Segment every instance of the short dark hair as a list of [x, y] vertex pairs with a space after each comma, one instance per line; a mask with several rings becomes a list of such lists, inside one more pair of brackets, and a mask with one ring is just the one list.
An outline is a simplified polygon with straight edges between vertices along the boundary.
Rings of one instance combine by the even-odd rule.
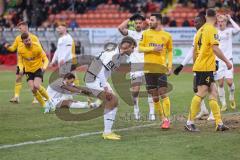
[[27, 33], [22, 33], [21, 35], [21, 39], [24, 40], [28, 38], [29, 36], [29, 34]]
[[137, 46], [137, 44], [135, 40], [131, 37], [129, 36], [125, 36], [120, 43], [121, 46], [123, 43], [127, 43], [131, 44], [135, 46]]
[[75, 75], [72, 73], [68, 73], [64, 75], [64, 79], [75, 79]]
[[209, 8], [208, 10], [207, 8], [206, 15], [208, 17], [215, 17], [216, 16], [216, 12], [215, 9], [211, 8]]
[[27, 26], [28, 25], [26, 21], [20, 21], [17, 25], [18, 28], [20, 26], [23, 25]]
[[202, 22], [204, 22], [205, 24], [206, 20], [206, 19], [204, 15], [200, 14], [197, 16], [196, 17], [196, 18], [200, 18]]
[[150, 15], [156, 17], [157, 20], [162, 21], [162, 15], [159, 13], [153, 13]]

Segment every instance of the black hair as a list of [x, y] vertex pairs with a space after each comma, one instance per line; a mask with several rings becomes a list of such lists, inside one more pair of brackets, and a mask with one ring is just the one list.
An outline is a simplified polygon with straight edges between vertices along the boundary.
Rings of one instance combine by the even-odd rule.
[[64, 79], [75, 79], [75, 75], [72, 73], [68, 73], [64, 75]]
[[153, 13], [150, 15], [156, 17], [157, 20], [162, 21], [162, 15], [159, 13]]
[[216, 16], [216, 12], [215, 9], [211, 8], [209, 8], [208, 10], [207, 8], [206, 15], [208, 17], [215, 17]]
[[131, 37], [129, 36], [127, 36], [123, 38], [120, 44], [121, 45], [124, 43], [134, 44], [132, 45], [137, 46], [137, 44], [135, 40]]

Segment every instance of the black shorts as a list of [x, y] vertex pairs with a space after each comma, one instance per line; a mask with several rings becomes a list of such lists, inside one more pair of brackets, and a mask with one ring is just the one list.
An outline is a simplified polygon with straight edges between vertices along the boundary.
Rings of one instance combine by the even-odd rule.
[[206, 85], [206, 86], [210, 87], [211, 83], [215, 82], [214, 79], [213, 71], [208, 71], [206, 72], [195, 72], [196, 74], [196, 86]]
[[27, 81], [32, 80], [33, 80], [37, 77], [42, 79], [43, 82], [43, 73], [41, 69], [39, 69], [33, 73], [31, 72], [25, 72], [26, 78], [27, 76]]
[[[16, 68], [16, 75], [19, 75], [20, 71], [20, 69], [18, 65]], [[24, 69], [23, 67], [23, 74], [25, 74]]]
[[146, 85], [147, 90], [158, 88], [165, 87], [169, 86], [167, 84], [167, 75], [162, 73], [145, 73]]

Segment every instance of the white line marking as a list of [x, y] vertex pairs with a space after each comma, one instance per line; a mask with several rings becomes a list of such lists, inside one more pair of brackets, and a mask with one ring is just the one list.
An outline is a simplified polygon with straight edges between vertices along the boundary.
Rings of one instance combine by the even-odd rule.
[[[92, 132], [84, 133], [80, 134], [67, 137], [57, 137], [44, 140], [30, 141], [25, 142], [21, 143], [14, 144], [2, 145], [0, 146], [0, 150], [3, 149], [18, 147], [23, 146], [34, 144], [41, 144], [55, 141], [59, 141], [67, 139], [71, 139], [79, 137], [85, 137], [89, 136], [94, 135], [102, 134], [102, 131], [98, 131], [96, 132]], [[132, 130], [140, 128], [149, 127], [157, 125], [157, 123], [151, 123], [153, 124], [148, 124], [144, 125], [136, 126], [125, 128], [113, 130], [114, 131], [120, 132], [121, 131], [125, 131]]]
[[[84, 133], [67, 137], [57, 137], [44, 140], [30, 141], [25, 142], [21, 143], [14, 144], [2, 145], [0, 146], [0, 150], [3, 149], [18, 147], [23, 146], [34, 144], [41, 144], [55, 141], [59, 141], [67, 139], [71, 139], [79, 137], [86, 137], [88, 136], [102, 134], [102, 131], [98, 131], [96, 132], [92, 132]], [[118, 132], [132, 130], [140, 128], [150, 127], [153, 126], [158, 125], [158, 123], [152, 123], [150, 124], [142, 125], [125, 128], [112, 130], [115, 131], [117, 131]], [[234, 112], [232, 113], [226, 113], [222, 115], [239, 115], [240, 113], [240, 112]]]
[[[14, 92], [14, 89], [10, 90], [0, 90], [0, 93], [7, 93]], [[28, 92], [32, 90], [29, 89], [22, 89], [21, 92]]]

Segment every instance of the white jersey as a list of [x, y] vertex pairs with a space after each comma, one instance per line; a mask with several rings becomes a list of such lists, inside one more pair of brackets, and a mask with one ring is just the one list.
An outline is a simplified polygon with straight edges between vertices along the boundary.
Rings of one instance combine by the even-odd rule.
[[64, 35], [58, 39], [57, 48], [53, 57], [52, 62], [57, 62], [59, 64], [62, 60], [65, 63], [66, 62], [74, 58], [75, 58], [75, 44], [73, 39], [70, 34], [65, 34], [67, 35]]
[[138, 49], [139, 41], [140, 41], [142, 37], [142, 33], [143, 31], [138, 32], [136, 31], [128, 30], [128, 36], [132, 37], [137, 43], [137, 47], [133, 50], [135, 51], [130, 55], [130, 62], [133, 63], [144, 63], [144, 54], [138, 51]]
[[[118, 46], [117, 48], [112, 51], [103, 51], [96, 60], [93, 61], [89, 67], [87, 73], [86, 72], [86, 77], [90, 74], [94, 75], [95, 77], [99, 79], [103, 86], [104, 88], [106, 85], [106, 83], [108, 79], [111, 75], [111, 72], [117, 69], [120, 65], [125, 56], [121, 56], [119, 50]], [[85, 80], [87, 83], [90, 82], [87, 77]]]
[[220, 30], [218, 30], [218, 34], [220, 41], [219, 47], [224, 54], [227, 59], [229, 60], [233, 58], [232, 51], [232, 40], [233, 34], [235, 29], [233, 28], [226, 28], [226, 29], [222, 31]]

